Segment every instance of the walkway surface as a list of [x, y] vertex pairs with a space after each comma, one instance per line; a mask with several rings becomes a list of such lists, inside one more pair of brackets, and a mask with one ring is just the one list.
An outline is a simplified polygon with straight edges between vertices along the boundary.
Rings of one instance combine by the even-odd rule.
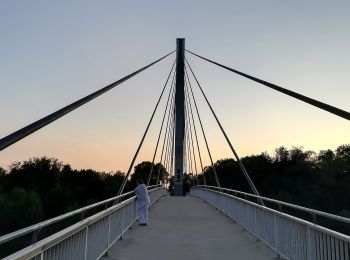
[[163, 260], [212, 259], [262, 260], [267, 259], [275, 259], [276, 256], [272, 250], [252, 236], [240, 226], [208, 204], [197, 198], [191, 197], [172, 197], [168, 196], [160, 199], [150, 210], [149, 225], [145, 227], [134, 224], [131, 230], [127, 231], [122, 241], [119, 241], [110, 249], [109, 256], [101, 258], [105, 260], [132, 260], [136, 259], [151, 260]]

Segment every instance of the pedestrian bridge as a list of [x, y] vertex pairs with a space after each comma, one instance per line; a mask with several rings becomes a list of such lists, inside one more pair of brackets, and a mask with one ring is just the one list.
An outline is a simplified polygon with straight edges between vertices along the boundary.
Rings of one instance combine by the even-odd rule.
[[[4, 259], [65, 260], [120, 259], [269, 259], [276, 258], [318, 260], [332, 259], [350, 260], [350, 237], [333, 229], [337, 226], [349, 227], [350, 219], [260, 196], [254, 184], [217, 116], [190, 64], [185, 57], [185, 52], [224, 69], [346, 120], [350, 120], [350, 113], [338, 108], [226, 66], [185, 49], [184, 39], [177, 39], [176, 58], [171, 68], [143, 135], [121, 184], [117, 196], [62, 215], [0, 237], [0, 244], [11, 243], [17, 249]], [[151, 203], [150, 224], [146, 227], [137, 226], [134, 192], [123, 193], [149, 129], [167, 87], [168, 95], [152, 160], [154, 166], [161, 136], [163, 140], [159, 161], [160, 166], [157, 172], [152, 168], [146, 177]], [[216, 171], [192, 86], [194, 81], [209, 108], [253, 194], [222, 188]], [[128, 80], [174, 53], [173, 51], [149, 64], [118, 80], [0, 139], [0, 151], [14, 144]], [[183, 196], [183, 177], [184, 173], [194, 176], [197, 184], [186, 197], [169, 197], [166, 188], [172, 181], [175, 196]], [[207, 151], [212, 169], [212, 177], [216, 186], [208, 186], [201, 151]], [[196, 129], [201, 130], [206, 149], [201, 150]], [[319, 218], [326, 219], [328, 223], [337, 223], [328, 228], [317, 223]], [[28, 236], [32, 236], [31, 243], [18, 247], [28, 240]], [[49, 228], [52, 233], [48, 234], [42, 231]], [[57, 225], [62, 228], [58, 230], [50, 227]], [[198, 175], [202, 179], [200, 184]]]
[[4, 236], [0, 238], [1, 244], [30, 233], [36, 234], [42, 229], [57, 222], [112, 202], [111, 206], [60, 231], [8, 256], [4, 259], [33, 259], [37, 260], [52, 259], [79, 259], [83, 260], [90, 259], [168, 259], [272, 259], [276, 258], [295, 259], [343, 259], [348, 260], [350, 253], [350, 236], [335, 231], [285, 213], [260, 204], [261, 200], [266, 203], [278, 205], [279, 209], [286, 208], [295, 209], [305, 214], [313, 215], [314, 219], [322, 217], [348, 225], [350, 220], [342, 217], [255, 195], [237, 191], [209, 186], [194, 186], [186, 197], [175, 197], [169, 196], [167, 190], [160, 186], [149, 187], [151, 202], [149, 226], [143, 227], [137, 225], [135, 196], [130, 192], [74, 211], [58, 217], [26, 228]]

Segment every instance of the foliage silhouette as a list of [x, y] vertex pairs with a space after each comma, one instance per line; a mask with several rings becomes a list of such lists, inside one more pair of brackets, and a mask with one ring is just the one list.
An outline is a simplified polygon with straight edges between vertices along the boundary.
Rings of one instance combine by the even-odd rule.
[[[119, 171], [112, 173], [98, 172], [90, 169], [75, 170], [69, 165], [52, 158], [43, 157], [30, 159], [21, 163], [17, 162], [13, 163], [7, 171], [0, 167], [0, 235], [35, 223], [116, 195], [124, 177], [124, 173]], [[284, 147], [276, 148], [274, 156], [264, 153], [243, 157], [242, 161], [261, 195], [296, 204], [340, 215], [350, 217], [350, 145], [341, 145], [335, 151], [329, 150], [322, 150], [317, 154], [311, 151], [303, 151], [302, 147], [294, 147], [289, 150]], [[248, 184], [235, 160], [230, 158], [219, 160], [214, 164], [222, 187], [251, 192]], [[142, 178], [146, 184], [153, 163], [145, 161], [135, 166], [134, 171], [128, 181], [124, 193], [135, 188], [137, 179]], [[170, 193], [173, 188], [172, 179], [161, 164], [154, 164], [150, 185], [156, 184], [158, 171], [160, 174], [160, 181], [168, 186]], [[184, 173], [184, 193], [188, 192], [191, 186], [198, 182], [193, 173]], [[215, 185], [212, 167], [208, 166], [203, 170], [208, 185]], [[197, 177], [202, 185], [203, 177], [201, 174]]]

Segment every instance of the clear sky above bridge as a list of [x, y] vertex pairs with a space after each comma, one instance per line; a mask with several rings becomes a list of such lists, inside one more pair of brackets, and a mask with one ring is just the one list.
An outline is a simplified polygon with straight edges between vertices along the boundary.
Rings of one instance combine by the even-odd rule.
[[[317, 0], [307, 1], [198, 1], [19, 1], [0, 1], [0, 122], [0, 138], [130, 73], [174, 49], [176, 37], [185, 37], [187, 49], [229, 66], [350, 112], [350, 81], [349, 73], [350, 63], [350, 2]], [[11, 162], [24, 160], [34, 156], [44, 156], [54, 157], [71, 164], [75, 168], [90, 168], [107, 171], [121, 170], [126, 171], [142, 135], [175, 56], [174, 55], [84, 106], [1, 152], [0, 166], [7, 167]], [[241, 156], [267, 151], [271, 153], [278, 146], [300, 146], [317, 151], [350, 142], [350, 122], [221, 69], [187, 54], [189, 60], [234, 145]], [[196, 90], [214, 160], [233, 156], [230, 151], [198, 91]], [[137, 162], [151, 159], [165, 102], [162, 103]]]

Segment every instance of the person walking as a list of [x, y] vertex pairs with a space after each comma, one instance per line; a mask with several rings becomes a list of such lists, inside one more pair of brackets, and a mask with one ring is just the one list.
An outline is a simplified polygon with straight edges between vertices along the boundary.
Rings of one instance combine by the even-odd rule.
[[150, 203], [150, 199], [148, 195], [147, 188], [142, 179], [138, 179], [137, 182], [137, 186], [134, 191], [136, 195], [136, 209], [138, 214], [138, 218], [140, 223], [139, 225], [142, 226], [146, 226], [148, 223], [148, 206]]

